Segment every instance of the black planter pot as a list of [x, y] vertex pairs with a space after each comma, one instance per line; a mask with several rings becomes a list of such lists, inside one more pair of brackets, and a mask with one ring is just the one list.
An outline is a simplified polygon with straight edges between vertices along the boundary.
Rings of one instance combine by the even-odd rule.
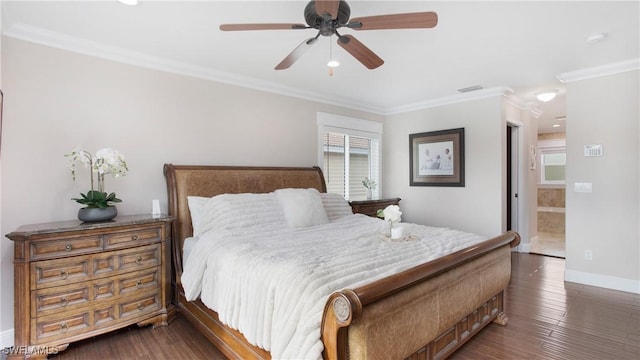
[[97, 222], [108, 221], [112, 219], [117, 216], [117, 208], [114, 206], [109, 206], [106, 208], [83, 208], [79, 209], [78, 215], [78, 219], [84, 222]]

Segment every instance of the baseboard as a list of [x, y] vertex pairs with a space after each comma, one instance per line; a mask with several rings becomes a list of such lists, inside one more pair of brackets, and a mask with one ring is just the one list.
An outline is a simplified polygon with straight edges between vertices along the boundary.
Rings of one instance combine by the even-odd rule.
[[636, 280], [622, 278], [571, 270], [565, 270], [565, 281], [566, 281], [605, 288], [633, 293], [640, 294], [640, 281]]
[[14, 328], [0, 332], [0, 349], [4, 349], [4, 348], [13, 346], [14, 344]]

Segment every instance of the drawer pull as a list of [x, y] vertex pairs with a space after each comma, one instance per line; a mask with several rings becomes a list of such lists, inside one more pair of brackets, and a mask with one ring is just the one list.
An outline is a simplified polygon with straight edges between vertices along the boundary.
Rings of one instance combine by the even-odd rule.
[[137, 306], [138, 310], [143, 310], [145, 306], [143, 305], [145, 304], [139, 303]]
[[62, 332], [66, 332], [68, 330], [68, 326], [66, 322], [64, 322], [60, 324], [60, 331]]
[[65, 270], [60, 270], [60, 278], [64, 280], [65, 279], [68, 277], [68, 272]]
[[135, 241], [139, 240], [139, 236], [137, 235], [133, 235], [132, 237], [131, 235], [131, 240], [134, 241]]
[[67, 306], [68, 302], [68, 299], [66, 297], [62, 297], [60, 300], [60, 306], [63, 307]]
[[138, 280], [136, 284], [137, 289], [138, 288], [142, 288], [143, 287], [143, 283], [142, 280]]
[[135, 261], [136, 264], [138, 265], [142, 265], [143, 261], [142, 257], [140, 256], [138, 256]]
[[68, 252], [72, 250], [73, 248], [74, 247], [70, 244], [68, 244], [65, 246], [65, 250]]

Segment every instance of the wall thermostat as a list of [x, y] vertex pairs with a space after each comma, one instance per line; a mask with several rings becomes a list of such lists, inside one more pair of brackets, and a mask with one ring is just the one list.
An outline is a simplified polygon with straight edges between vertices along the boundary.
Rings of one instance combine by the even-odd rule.
[[602, 156], [603, 154], [603, 149], [602, 144], [594, 144], [590, 145], [585, 145], [584, 148], [584, 156], [587, 157], [595, 157]]

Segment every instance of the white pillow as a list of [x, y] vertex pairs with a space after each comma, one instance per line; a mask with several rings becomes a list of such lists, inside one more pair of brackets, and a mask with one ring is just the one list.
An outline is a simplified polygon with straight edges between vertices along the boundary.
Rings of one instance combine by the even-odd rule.
[[352, 208], [342, 195], [333, 193], [320, 193], [321, 198], [324, 206], [325, 211], [329, 221], [333, 221], [342, 217], [353, 214]]
[[279, 224], [286, 227], [284, 216], [280, 205], [274, 193], [263, 193], [259, 194], [249, 193], [243, 193], [239, 194], [223, 194], [212, 197], [204, 206], [202, 222], [198, 233], [194, 232], [194, 237], [211, 230], [232, 230], [246, 228], [256, 226], [262, 226]]
[[280, 189], [275, 191], [283, 210], [286, 221], [288, 226], [294, 228], [299, 228], [322, 224], [326, 224], [328, 220], [319, 192], [315, 189], [294, 189]]
[[210, 197], [192, 196], [188, 196], [187, 198], [191, 219], [193, 231], [194, 234], [200, 234], [200, 227], [202, 220], [202, 213], [205, 205], [210, 199]]

